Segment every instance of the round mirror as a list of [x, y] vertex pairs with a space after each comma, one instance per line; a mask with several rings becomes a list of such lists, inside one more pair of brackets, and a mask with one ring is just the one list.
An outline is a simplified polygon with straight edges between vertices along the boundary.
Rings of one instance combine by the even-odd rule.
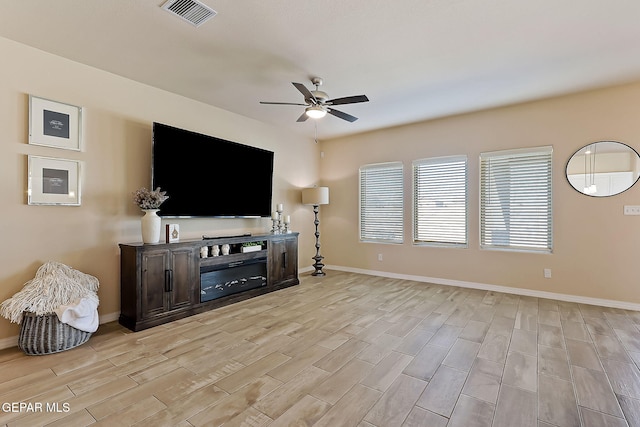
[[574, 189], [589, 196], [602, 197], [616, 195], [632, 187], [637, 181], [640, 175], [640, 157], [634, 149], [623, 143], [612, 141], [598, 141], [585, 146], [574, 153], [567, 163], [566, 172], [567, 179]]

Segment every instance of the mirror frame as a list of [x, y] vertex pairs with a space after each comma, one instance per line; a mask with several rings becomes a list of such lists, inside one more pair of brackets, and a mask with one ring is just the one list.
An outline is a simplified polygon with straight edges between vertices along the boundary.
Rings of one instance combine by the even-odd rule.
[[[572, 154], [566, 164], [565, 169], [565, 177], [572, 188], [579, 193], [591, 197], [597, 197], [597, 198], [614, 196], [622, 193], [633, 187], [640, 179], [640, 154], [632, 147], [627, 144], [618, 141], [610, 140], [598, 140], [581, 147]], [[635, 154], [635, 159], [638, 171], [636, 175], [635, 180], [624, 189], [614, 193], [597, 195], [598, 194], [590, 194], [583, 191], [575, 186], [574, 185], [569, 178], [569, 167], [571, 162], [579, 153], [588, 147], [600, 143], [609, 143], [618, 144], [625, 147], [629, 152], [630, 155]], [[585, 168], [585, 177], [587, 173]], [[594, 170], [592, 174], [596, 173]]]

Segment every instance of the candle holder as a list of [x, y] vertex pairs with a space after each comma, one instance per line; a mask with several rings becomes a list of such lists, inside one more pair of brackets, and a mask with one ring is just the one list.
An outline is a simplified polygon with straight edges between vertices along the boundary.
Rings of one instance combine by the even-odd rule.
[[271, 233], [274, 234], [279, 234], [280, 226], [280, 222], [279, 215], [276, 211], [272, 217], [272, 226]]
[[283, 204], [278, 204], [276, 210], [272, 216], [272, 231], [271, 229], [272, 234], [280, 234], [286, 232], [287, 226], [283, 221], [283, 215], [282, 217], [283, 208]]

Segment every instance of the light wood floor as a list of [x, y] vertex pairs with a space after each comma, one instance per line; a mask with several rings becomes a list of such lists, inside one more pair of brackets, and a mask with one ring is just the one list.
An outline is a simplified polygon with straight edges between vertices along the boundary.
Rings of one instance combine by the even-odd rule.
[[[640, 425], [640, 313], [557, 301], [331, 271], [323, 279], [304, 275], [301, 285], [135, 334], [115, 324], [102, 325], [86, 345], [50, 356], [26, 356], [16, 348], [0, 351], [0, 424], [12, 426], [140, 425], [145, 426], [360, 426], [540, 427], [559, 426], [614, 427]], [[20, 412], [12, 412], [11, 403], [32, 404]]]

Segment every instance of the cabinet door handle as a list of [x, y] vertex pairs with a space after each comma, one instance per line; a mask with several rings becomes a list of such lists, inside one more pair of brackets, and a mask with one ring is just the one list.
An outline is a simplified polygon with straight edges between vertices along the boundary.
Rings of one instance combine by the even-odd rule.
[[283, 252], [283, 268], [287, 269], [287, 252]]
[[165, 292], [171, 292], [173, 289], [172, 270], [168, 269], [166, 270], [165, 271]]

